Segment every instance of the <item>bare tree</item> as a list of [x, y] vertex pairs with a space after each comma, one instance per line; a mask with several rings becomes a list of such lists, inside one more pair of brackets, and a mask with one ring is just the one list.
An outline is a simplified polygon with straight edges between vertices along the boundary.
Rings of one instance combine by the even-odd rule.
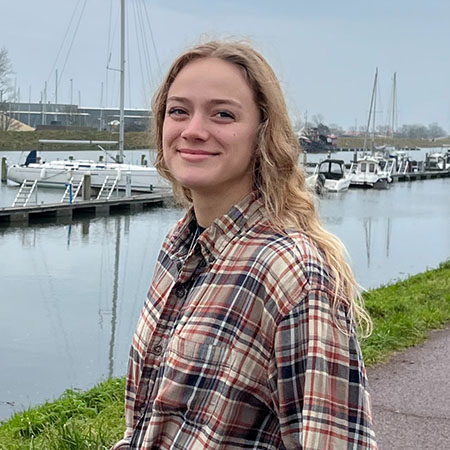
[[323, 115], [319, 113], [320, 114], [314, 114], [311, 119], [311, 120], [315, 127], [318, 127], [319, 125], [324, 123], [324, 117]]
[[14, 121], [8, 114], [10, 104], [13, 99], [14, 92], [13, 91], [11, 77], [13, 73], [11, 64], [8, 55], [7, 49], [3, 47], [0, 51], [0, 130], [5, 131], [11, 128]]

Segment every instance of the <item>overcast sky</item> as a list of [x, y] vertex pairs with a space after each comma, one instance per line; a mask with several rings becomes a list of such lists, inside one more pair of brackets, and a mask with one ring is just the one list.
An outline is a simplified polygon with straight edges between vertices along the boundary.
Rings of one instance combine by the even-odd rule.
[[[176, 55], [205, 35], [212, 37], [243, 37], [251, 39], [272, 65], [281, 80], [293, 118], [321, 114], [327, 124], [336, 123], [345, 128], [366, 124], [375, 69], [379, 69], [379, 80], [376, 122], [381, 125], [389, 123], [392, 107], [392, 74], [397, 71], [397, 101], [398, 125], [437, 122], [448, 132], [450, 127], [450, 2], [446, 0], [358, 0], [328, 1], [278, 0], [127, 0], [127, 62], [126, 107], [147, 107], [154, 89]], [[58, 103], [80, 102], [84, 106], [117, 106], [119, 97], [118, 72], [106, 69], [108, 60], [113, 69], [119, 67], [119, 33], [118, 28], [120, 0], [1, 0], [0, 19], [0, 46], [8, 50], [21, 100], [34, 102], [40, 100], [47, 80], [47, 100], [54, 102], [56, 90], [55, 71], [58, 71]]]

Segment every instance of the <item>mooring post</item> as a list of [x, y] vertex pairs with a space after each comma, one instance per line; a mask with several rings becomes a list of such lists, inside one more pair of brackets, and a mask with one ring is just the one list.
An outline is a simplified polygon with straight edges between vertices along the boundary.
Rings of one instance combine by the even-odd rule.
[[7, 180], [7, 168], [6, 157], [2, 157], [1, 164], [1, 180], [2, 182], [6, 182]]
[[125, 178], [126, 182], [126, 196], [129, 197], [131, 196], [131, 172], [127, 170]]
[[90, 173], [86, 173], [83, 177], [84, 177], [83, 182], [83, 200], [90, 200], [91, 198], [91, 175]]

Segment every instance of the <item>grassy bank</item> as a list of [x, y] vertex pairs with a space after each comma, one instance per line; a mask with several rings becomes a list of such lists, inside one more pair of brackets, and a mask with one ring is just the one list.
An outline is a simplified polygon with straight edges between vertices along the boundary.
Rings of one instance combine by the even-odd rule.
[[[23, 450], [27, 449], [46, 450], [92, 450], [109, 449], [112, 443], [121, 438], [124, 429], [123, 408], [123, 396], [125, 384], [123, 379], [114, 379], [101, 384], [86, 392], [80, 393], [68, 391], [58, 400], [16, 415], [0, 426], [0, 450]], [[406, 280], [365, 293], [366, 305], [374, 320], [374, 332], [371, 337], [361, 343], [367, 366], [385, 361], [392, 353], [423, 342], [430, 330], [442, 327], [450, 321], [450, 261], [443, 264], [439, 268], [411, 277]]]
[[[43, 149], [44, 147], [39, 143], [39, 139], [78, 140], [100, 140], [119, 141], [119, 134], [116, 132], [85, 130], [87, 131], [70, 131], [48, 130], [23, 132], [13, 131], [0, 131], [0, 150], [22, 150]], [[126, 132], [124, 145], [125, 149], [139, 149], [152, 147], [150, 133], [144, 132]], [[97, 145], [83, 145], [83, 146], [71, 144], [45, 144], [45, 149], [72, 150], [97, 149]], [[113, 150], [118, 146], [112, 146]]]

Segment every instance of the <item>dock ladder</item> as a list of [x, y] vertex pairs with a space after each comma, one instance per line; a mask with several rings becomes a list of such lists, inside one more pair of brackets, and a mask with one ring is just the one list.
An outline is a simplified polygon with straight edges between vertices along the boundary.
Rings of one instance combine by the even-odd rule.
[[18, 192], [12, 205], [14, 207], [27, 206], [33, 192], [37, 192], [36, 188], [37, 184], [37, 180], [29, 180], [25, 179], [22, 183]]
[[72, 177], [69, 182], [61, 199], [61, 203], [70, 201], [70, 191], [72, 185], [72, 201], [75, 200], [79, 193], [82, 187], [84, 178], [83, 177], [77, 180]]
[[114, 178], [108, 176], [107, 175], [96, 199], [99, 200], [109, 200], [111, 197], [114, 190], [117, 186], [118, 182], [120, 178], [120, 173]]
[[408, 171], [409, 166], [410, 162], [409, 161], [405, 159], [406, 160], [402, 160], [399, 168], [398, 173], [405, 175]]

